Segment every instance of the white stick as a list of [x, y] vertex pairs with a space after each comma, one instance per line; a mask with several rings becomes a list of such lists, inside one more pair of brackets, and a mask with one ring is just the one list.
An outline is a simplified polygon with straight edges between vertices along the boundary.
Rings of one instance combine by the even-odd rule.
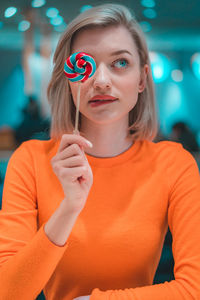
[[76, 115], [75, 124], [75, 128], [73, 132], [73, 133], [78, 135], [80, 134], [78, 129], [79, 119], [79, 113], [80, 99], [80, 95], [81, 83], [79, 80], [78, 84], [77, 97]]

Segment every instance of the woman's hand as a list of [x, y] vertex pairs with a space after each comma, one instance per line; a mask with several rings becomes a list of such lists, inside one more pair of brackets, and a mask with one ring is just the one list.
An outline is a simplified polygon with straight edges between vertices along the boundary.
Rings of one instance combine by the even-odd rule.
[[86, 296], [82, 296], [72, 299], [75, 300], [89, 300], [90, 299], [90, 295]]
[[83, 149], [89, 147], [87, 140], [83, 137], [78, 135], [72, 134], [64, 134], [61, 139], [61, 140], [57, 154], [52, 158], [51, 162], [54, 173], [56, 174], [63, 188], [65, 196], [66, 206], [67, 210], [73, 213], [80, 213], [84, 206], [93, 182], [93, 176], [92, 171], [86, 157]]

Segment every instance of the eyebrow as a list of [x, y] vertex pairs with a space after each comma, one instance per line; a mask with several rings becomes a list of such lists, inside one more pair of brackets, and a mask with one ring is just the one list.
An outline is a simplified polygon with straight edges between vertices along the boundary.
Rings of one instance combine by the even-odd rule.
[[126, 53], [132, 56], [132, 55], [128, 50], [122, 49], [123, 50], [119, 50], [111, 53], [111, 56], [116, 55], [117, 55], [121, 54]]

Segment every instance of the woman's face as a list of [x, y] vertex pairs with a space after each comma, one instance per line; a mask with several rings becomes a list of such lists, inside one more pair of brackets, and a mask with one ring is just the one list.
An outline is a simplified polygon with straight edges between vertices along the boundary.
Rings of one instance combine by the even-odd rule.
[[[146, 64], [141, 70], [139, 56], [135, 44], [128, 30], [122, 26], [109, 26], [111, 27], [104, 28], [86, 29], [77, 34], [72, 47], [72, 53], [79, 52], [85, 52], [91, 55], [95, 60], [97, 68], [95, 74], [83, 83], [81, 83], [81, 96], [80, 104], [81, 120], [82, 122], [90, 120], [90, 121], [101, 124], [107, 124], [122, 119], [127, 121], [129, 113], [137, 103], [138, 94], [144, 90], [146, 76], [148, 72], [148, 67]], [[102, 105], [94, 106], [89, 101], [96, 96], [96, 98], [112, 96], [116, 100]], [[75, 106], [77, 102], [77, 93], [78, 83], [69, 82]]]

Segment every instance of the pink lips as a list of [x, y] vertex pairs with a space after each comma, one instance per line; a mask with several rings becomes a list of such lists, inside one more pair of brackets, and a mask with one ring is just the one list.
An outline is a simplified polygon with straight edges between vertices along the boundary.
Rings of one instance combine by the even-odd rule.
[[89, 103], [92, 107], [101, 106], [99, 105], [109, 104], [116, 101], [117, 100], [118, 100], [117, 98], [109, 95], [104, 95], [106, 94], [102, 95], [103, 94], [99, 95], [95, 95], [94, 98], [93, 96], [89, 102]]
[[105, 100], [103, 101], [110, 100], [117, 100], [117, 98], [109, 95], [104, 95], [100, 94], [102, 95], [96, 95], [92, 98], [91, 99], [89, 102], [97, 100]]

